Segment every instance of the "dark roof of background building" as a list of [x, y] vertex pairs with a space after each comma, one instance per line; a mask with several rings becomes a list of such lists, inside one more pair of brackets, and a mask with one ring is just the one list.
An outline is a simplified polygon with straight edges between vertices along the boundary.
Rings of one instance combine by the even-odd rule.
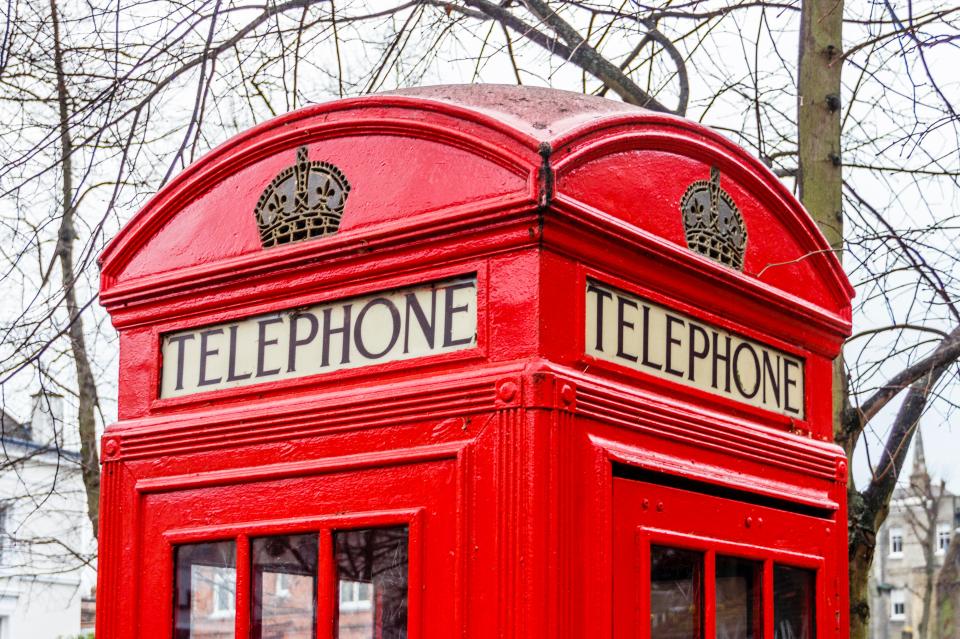
[[30, 428], [29, 424], [22, 423], [20, 422], [0, 407], [0, 435], [5, 439], [10, 438], [20, 440], [30, 441], [31, 437]]
[[73, 460], [79, 460], [79, 451], [63, 448], [59, 449], [48, 444], [41, 444], [33, 441], [32, 430], [29, 423], [22, 423], [0, 407], [0, 438], [4, 443], [13, 445], [39, 453], [54, 453]]

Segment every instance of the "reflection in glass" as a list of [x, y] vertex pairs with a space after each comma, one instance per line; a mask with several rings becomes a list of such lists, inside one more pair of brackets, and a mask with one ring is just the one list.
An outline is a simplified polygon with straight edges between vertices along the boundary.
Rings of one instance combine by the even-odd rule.
[[651, 550], [651, 635], [657, 639], [700, 639], [702, 635], [702, 585], [703, 557], [702, 553], [693, 551], [654, 545]]
[[815, 575], [814, 571], [784, 566], [776, 565], [774, 569], [774, 613], [775, 639], [815, 639], [814, 608], [814, 597]]
[[334, 532], [334, 544], [339, 588], [338, 639], [405, 639], [407, 635], [408, 559], [408, 531], [407, 526]]
[[755, 639], [761, 635], [761, 599], [760, 595], [762, 563], [734, 557], [716, 556], [716, 639]]
[[231, 541], [178, 545], [175, 550], [175, 622], [174, 639], [233, 639], [235, 635], [236, 599], [236, 576], [235, 543]]
[[267, 537], [251, 539], [252, 575], [252, 595], [251, 636], [255, 639], [311, 639], [316, 636], [315, 621], [316, 617], [318, 538], [316, 533]]

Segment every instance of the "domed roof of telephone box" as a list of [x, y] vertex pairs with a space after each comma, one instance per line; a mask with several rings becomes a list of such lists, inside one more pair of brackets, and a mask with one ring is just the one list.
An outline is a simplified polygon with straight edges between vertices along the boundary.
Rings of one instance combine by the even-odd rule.
[[[783, 184], [755, 158], [719, 134], [694, 122], [608, 99], [552, 89], [494, 85], [426, 87], [317, 104], [273, 119], [224, 142], [178, 175], [148, 202], [106, 249], [102, 257], [102, 302], [109, 306], [176, 289], [175, 281], [212, 282], [242, 266], [272, 268], [295, 256], [327, 259], [338, 251], [364, 251], [382, 241], [419, 233], [442, 235], [452, 228], [496, 224], [498, 214], [521, 209], [538, 211], [546, 219], [558, 211], [588, 228], [603, 228], [644, 251], [655, 251], [672, 260], [693, 259], [719, 277], [737, 277], [849, 318], [850, 285], [816, 225]], [[283, 222], [283, 216], [323, 208], [322, 215], [297, 226]]]

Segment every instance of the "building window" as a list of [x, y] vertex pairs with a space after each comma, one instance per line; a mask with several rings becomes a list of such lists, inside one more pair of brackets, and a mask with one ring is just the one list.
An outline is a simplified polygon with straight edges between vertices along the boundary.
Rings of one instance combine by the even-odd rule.
[[234, 572], [219, 571], [214, 575], [212, 600], [213, 606], [212, 617], [227, 616], [233, 617], [235, 614], [235, 586], [236, 576]]
[[902, 557], [903, 553], [903, 530], [900, 528], [891, 528], [889, 531], [890, 553], [889, 553], [891, 557]]
[[279, 598], [286, 598], [290, 596], [290, 579], [288, 574], [283, 572], [277, 572], [275, 579], [275, 595]]
[[905, 620], [905, 598], [903, 589], [893, 589], [891, 592], [891, 620]]
[[370, 610], [372, 607], [372, 600], [373, 588], [371, 583], [354, 581], [340, 580], [340, 587], [339, 608], [343, 611], [353, 611]]
[[174, 552], [175, 579], [174, 614], [174, 637], [180, 639], [192, 637], [232, 637], [235, 624], [236, 543], [232, 540], [179, 545]]
[[951, 539], [951, 529], [949, 524], [938, 524], [937, 528], [936, 549], [936, 554], [944, 554], [949, 546]]
[[[12, 547], [9, 537], [7, 524], [10, 507], [6, 505], [0, 505], [0, 566], [5, 566], [12, 563], [9, 554]], [[0, 639], [3, 639], [4, 635], [0, 635]]]

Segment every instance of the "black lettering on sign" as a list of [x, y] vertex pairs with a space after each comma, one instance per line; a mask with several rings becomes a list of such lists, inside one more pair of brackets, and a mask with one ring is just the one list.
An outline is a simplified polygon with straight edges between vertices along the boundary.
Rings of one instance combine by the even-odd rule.
[[642, 353], [642, 365], [658, 370], [662, 370], [662, 365], [653, 361], [649, 358], [649, 354], [651, 341], [650, 336], [651, 308], [645, 304], [643, 308]]
[[664, 367], [664, 372], [677, 376], [683, 376], [683, 372], [672, 367], [672, 362], [676, 360], [673, 358], [674, 346], [681, 346], [684, 344], [682, 340], [675, 336], [674, 329], [675, 324], [681, 327], [685, 323], [682, 319], [671, 314], [666, 313], [666, 355]]
[[219, 335], [223, 333], [223, 329], [211, 329], [200, 332], [200, 361], [198, 375], [199, 375], [198, 386], [205, 386], [220, 383], [221, 379], [220, 377], [208, 379], [206, 374], [208, 363], [208, 357], [219, 354], [219, 349], [214, 349], [208, 348], [209, 338], [213, 335]]
[[730, 376], [730, 357], [731, 343], [732, 339], [730, 335], [723, 336], [724, 342], [723, 352], [722, 355], [719, 343], [720, 336], [717, 332], [713, 332], [712, 388], [718, 388], [718, 362], [722, 361], [724, 364], [724, 381], [723, 390], [727, 393], [731, 392]]
[[596, 318], [595, 329], [596, 337], [595, 346], [596, 350], [602, 351], [604, 347], [603, 344], [603, 314], [604, 310], [603, 303], [605, 299], [612, 299], [614, 295], [610, 292], [596, 287], [588, 283], [588, 293], [593, 292], [596, 296]]
[[635, 362], [637, 361], [637, 357], [626, 352], [624, 348], [625, 343], [624, 328], [634, 329], [634, 324], [625, 320], [625, 309], [628, 307], [635, 309], [639, 308], [637, 303], [624, 297], [618, 296], [617, 301], [618, 314], [617, 315], [617, 357], [623, 358]]
[[229, 342], [227, 380], [229, 382], [237, 381], [247, 379], [252, 376], [252, 372], [247, 372], [243, 374], [238, 374], [236, 370], [237, 360], [237, 337], [239, 325], [231, 325], [229, 328]]
[[430, 317], [429, 321], [415, 293], [407, 293], [405, 297], [404, 344], [403, 352], [408, 354], [410, 347], [411, 309], [429, 348], [433, 348], [435, 343], [436, 329], [436, 314], [437, 292], [434, 288], [431, 292]]
[[784, 357], [784, 384], [785, 388], [784, 395], [784, 407], [786, 411], [795, 414], [801, 414], [802, 404], [803, 399], [801, 394], [801, 403], [796, 405], [792, 405], [790, 400], [792, 395], [790, 389], [798, 386], [798, 378], [794, 376], [794, 371], [791, 369], [801, 369], [800, 364], [793, 360]]
[[774, 365], [771, 360], [771, 353], [764, 349], [761, 353], [762, 357], [763, 375], [763, 400], [766, 404], [768, 400], [767, 387], [770, 386], [773, 392], [773, 400], [779, 408], [781, 403], [780, 390], [781, 385], [780, 376], [780, 370], [781, 356], [774, 354], [776, 364]]
[[280, 373], [281, 368], [266, 369], [265, 366], [267, 351], [267, 347], [279, 344], [279, 338], [267, 339], [267, 328], [272, 325], [283, 322], [283, 317], [273, 317], [269, 318], [258, 320], [257, 360], [256, 377], [272, 376]]
[[[309, 312], [292, 314], [289, 321], [290, 325], [287, 371], [292, 372], [296, 370], [296, 360], [298, 348], [310, 344], [315, 338], [319, 330], [319, 322], [316, 316]], [[309, 327], [305, 336], [300, 337], [298, 327], [302, 320], [306, 320]]]
[[321, 367], [329, 367], [330, 341], [331, 335], [338, 334], [342, 336], [342, 346], [340, 363], [345, 364], [350, 362], [350, 344], [352, 304], [346, 304], [341, 307], [341, 311], [343, 316], [343, 322], [341, 326], [336, 328], [332, 326], [332, 320], [333, 308], [325, 308], [323, 312], [323, 327], [322, 354]]
[[[760, 361], [752, 346], [746, 342], [742, 342], [736, 348], [734, 352], [732, 366], [734, 374], [734, 381], [741, 395], [747, 398], [752, 398], [757, 395], [761, 381]], [[741, 373], [744, 370], [751, 372], [754, 379], [754, 383], [753, 388], [749, 391], [745, 388]], [[745, 368], [742, 364], [740, 355], [743, 351], [747, 351], [752, 359], [752, 363], [748, 363]]]
[[444, 290], [445, 294], [445, 300], [444, 341], [443, 346], [446, 347], [470, 344], [473, 340], [476, 333], [457, 338], [453, 338], [454, 330], [458, 322], [457, 315], [470, 312], [470, 303], [454, 306], [454, 293], [459, 290], [475, 288], [475, 282], [466, 282], [447, 286]]
[[744, 403], [789, 415], [802, 417], [804, 401], [804, 361], [798, 357], [644, 299], [639, 296], [588, 279], [584, 308], [584, 347], [586, 355], [625, 366], [650, 375]]
[[162, 361], [160, 397], [172, 397], [275, 380], [290, 379], [342, 369], [359, 367], [469, 349], [476, 345], [477, 325], [477, 285], [475, 277], [469, 276], [316, 304], [206, 327], [180, 331], [161, 337]]
[[[390, 351], [398, 340], [400, 331], [400, 313], [394, 304], [386, 298], [378, 297], [369, 302], [359, 311], [356, 321], [356, 327], [354, 332], [356, 349], [364, 357], [370, 359], [380, 359]], [[384, 306], [389, 312], [391, 320], [390, 337], [386, 346], [379, 352], [373, 352], [368, 350], [364, 342], [364, 336], [363, 323], [369, 311], [377, 305]]]
[[[687, 379], [691, 381], [696, 381], [695, 375], [697, 360], [706, 359], [710, 352], [710, 341], [706, 329], [693, 322], [689, 322], [689, 351]], [[697, 348], [697, 338], [699, 337], [701, 341], [701, 347]]]
[[189, 333], [169, 337], [167, 342], [175, 345], [177, 353], [176, 362], [177, 360], [175, 377], [176, 381], [175, 388], [177, 390], [183, 389], [183, 384], [185, 361], [185, 342], [194, 339], [196, 335]]

